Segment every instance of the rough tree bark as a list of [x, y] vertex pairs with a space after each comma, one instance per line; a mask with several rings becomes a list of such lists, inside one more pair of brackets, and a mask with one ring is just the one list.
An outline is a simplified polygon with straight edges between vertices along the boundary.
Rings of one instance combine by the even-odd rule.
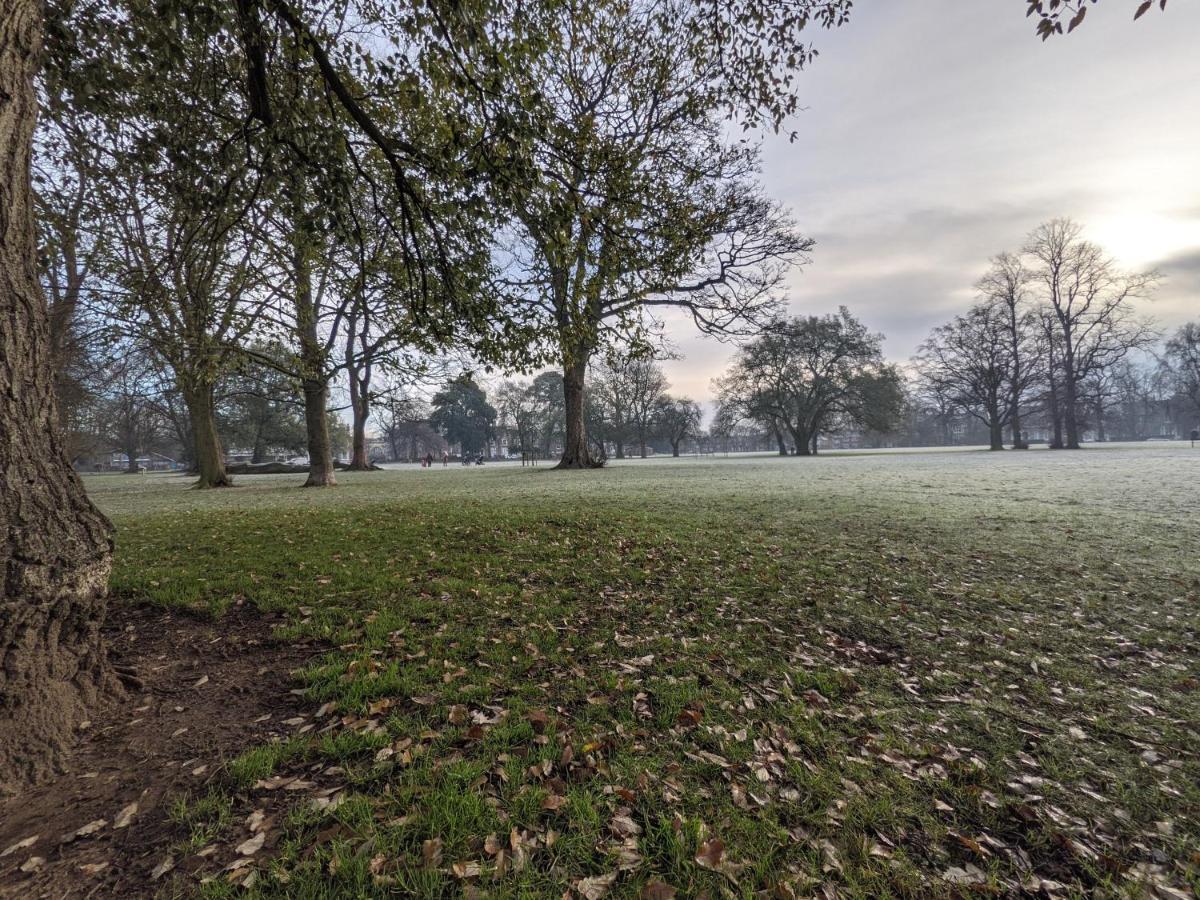
[[205, 489], [231, 486], [232, 482], [226, 471], [224, 455], [215, 419], [215, 408], [212, 385], [203, 383], [198, 385], [180, 384], [190, 421], [198, 480], [195, 487]]
[[[348, 344], [346, 356], [350, 391], [350, 402], [352, 413], [352, 451], [349, 469], [363, 471], [371, 469], [368, 453], [366, 427], [370, 412], [370, 391], [371, 367], [369, 363], [362, 363], [355, 358], [352, 347]], [[353, 341], [353, 326], [351, 326], [351, 337], [349, 341]]]
[[300, 348], [300, 362], [303, 374], [302, 385], [305, 403], [306, 430], [309, 460], [309, 473], [304, 487], [332, 486], [336, 484], [328, 427], [327, 414], [329, 388], [325, 370], [325, 354], [318, 333], [317, 304], [313, 293], [310, 260], [306, 234], [298, 226], [294, 238], [294, 263], [297, 281], [296, 308], [296, 322]]
[[328, 384], [322, 377], [317, 379], [306, 379], [302, 382], [305, 404], [306, 429], [309, 458], [309, 473], [304, 487], [331, 486], [336, 484], [334, 473], [334, 462], [330, 444], [327, 413], [329, 389]]
[[568, 362], [564, 367], [564, 393], [566, 420], [566, 430], [562, 457], [556, 468], [563, 469], [577, 469], [598, 468], [601, 464], [594, 460], [590, 453], [586, 432], [584, 412], [584, 389], [587, 359], [584, 357], [576, 361]]
[[31, 145], [37, 110], [33, 82], [41, 50], [44, 22], [40, 0], [0, 0], [0, 579], [0, 795], [61, 768], [74, 731], [100, 693], [118, 687], [106, 663], [101, 634], [112, 548], [109, 522], [90, 503], [65, 454], [57, 422], [47, 310], [37, 276], [35, 234], [30, 181]]
[[989, 434], [990, 444], [989, 449], [992, 451], [1001, 451], [1004, 449], [1003, 436], [1003, 427], [999, 419], [998, 415], [992, 415], [989, 419]]

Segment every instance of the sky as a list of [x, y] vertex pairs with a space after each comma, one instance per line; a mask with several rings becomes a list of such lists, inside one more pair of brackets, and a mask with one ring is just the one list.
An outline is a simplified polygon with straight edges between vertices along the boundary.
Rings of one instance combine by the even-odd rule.
[[[826, 314], [844, 305], [870, 328], [885, 334], [884, 353], [895, 362], [907, 361], [931, 329], [970, 306], [974, 285], [995, 253], [1019, 249], [1028, 232], [1045, 220], [1068, 215], [1127, 269], [1159, 268], [1165, 279], [1145, 309], [1165, 331], [1200, 316], [1200, 1], [1176, 0], [1132, 23], [1134, 0], [1102, 0], [1075, 33], [1041, 42], [1021, 0], [937, 2], [930, 0], [860, 0], [849, 24], [835, 32], [813, 32], [819, 58], [798, 79], [803, 110], [790, 123], [798, 138], [770, 136], [764, 143], [763, 180], [767, 192], [790, 208], [802, 231], [817, 240], [811, 264], [794, 270], [788, 284], [789, 309], [795, 314]], [[708, 402], [712, 379], [726, 367], [734, 348], [700, 336], [681, 315], [667, 318], [667, 335], [682, 358], [664, 363], [674, 392]]]

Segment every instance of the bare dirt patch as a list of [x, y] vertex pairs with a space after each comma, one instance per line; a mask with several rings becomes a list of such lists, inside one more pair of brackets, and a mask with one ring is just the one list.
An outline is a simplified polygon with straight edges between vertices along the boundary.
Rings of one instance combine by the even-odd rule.
[[278, 617], [239, 606], [217, 620], [202, 619], [177, 610], [122, 605], [113, 603], [106, 630], [113, 665], [136, 673], [126, 697], [103, 708], [82, 728], [69, 772], [0, 804], [0, 855], [0, 897], [153, 896], [156, 885], [150, 875], [180, 830], [167, 819], [172, 798], [204, 791], [222, 772], [224, 763], [246, 747], [291, 731], [284, 723], [303, 709], [302, 699], [290, 692], [292, 673], [323, 648], [315, 643], [282, 643], [271, 636]]

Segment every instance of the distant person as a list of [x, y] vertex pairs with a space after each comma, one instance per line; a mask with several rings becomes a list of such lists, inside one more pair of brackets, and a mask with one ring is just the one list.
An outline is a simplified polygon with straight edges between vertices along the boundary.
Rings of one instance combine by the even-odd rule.
[[449, 459], [449, 455], [447, 450], [443, 450], [443, 465], [444, 467], [448, 466]]
[[1200, 440], [1200, 429], [1192, 429], [1190, 433], [1191, 445], [1194, 448], [1197, 441]]
[[426, 467], [432, 467], [433, 463], [433, 457], [431, 452], [427, 452], [424, 462]]

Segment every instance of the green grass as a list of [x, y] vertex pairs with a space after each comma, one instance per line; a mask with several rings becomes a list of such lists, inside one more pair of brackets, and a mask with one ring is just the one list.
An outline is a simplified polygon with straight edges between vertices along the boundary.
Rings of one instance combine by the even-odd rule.
[[[246, 751], [229, 766], [223, 789], [240, 810], [266, 802], [291, 804], [251, 892], [301, 897], [386, 895], [455, 896], [468, 888], [497, 897], [558, 896], [615, 872], [609, 895], [635, 897], [649, 881], [664, 881], [684, 896], [810, 896], [826, 883], [845, 897], [930, 896], [1025, 888], [1060, 895], [1139, 895], [1146, 885], [1200, 889], [1200, 558], [1200, 453], [1162, 447], [1073, 453], [946, 453], [638, 462], [580, 474], [502, 467], [341, 475], [336, 490], [302, 491], [294, 478], [253, 477], [231, 491], [195, 493], [181, 477], [89, 477], [89, 490], [117, 524], [116, 601], [180, 604], [217, 614], [239, 599], [289, 615], [284, 635], [323, 637], [336, 647], [301, 674], [313, 710], [330, 703], [332, 728]], [[268, 775], [303, 775], [315, 792], [341, 788], [340, 803], [315, 811], [305, 791], [266, 793], [253, 785]], [[248, 835], [220, 815], [178, 813], [181, 825], [234, 846]], [[725, 851], [702, 866], [696, 853], [719, 838]], [[215, 896], [233, 889], [220, 877], [202, 888]]]

